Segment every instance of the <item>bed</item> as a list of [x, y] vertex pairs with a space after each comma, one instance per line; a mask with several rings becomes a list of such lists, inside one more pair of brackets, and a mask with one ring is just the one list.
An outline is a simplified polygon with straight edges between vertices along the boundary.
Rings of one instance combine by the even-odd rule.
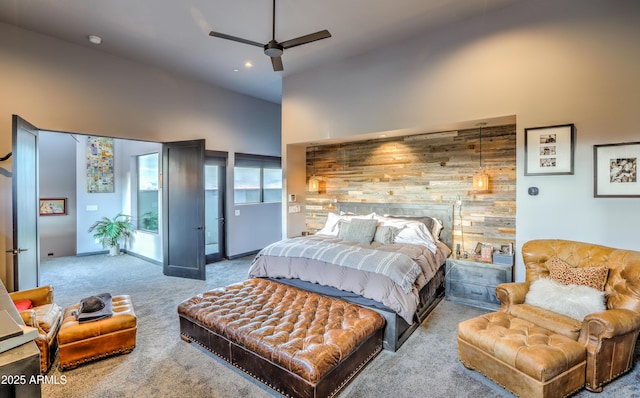
[[[452, 240], [453, 206], [445, 204], [427, 205], [356, 203], [337, 203], [336, 213], [330, 214], [328, 218], [334, 218], [339, 215], [340, 220], [332, 227], [327, 219], [327, 225], [315, 235], [294, 238], [275, 243], [262, 250], [255, 258], [249, 271], [249, 278], [266, 278], [305, 290], [340, 299], [374, 310], [384, 317], [385, 323], [383, 342], [384, 349], [396, 351], [444, 297], [445, 270], [444, 263], [451, 252]], [[418, 244], [411, 239], [400, 242], [377, 237], [381, 225], [398, 226], [405, 222], [420, 223], [436, 238], [430, 246]], [[347, 237], [335, 231], [348, 224], [348, 230], [357, 223], [357, 227], [370, 226], [373, 222], [364, 222], [359, 219], [377, 219], [376, 239], [370, 243]], [[433, 219], [439, 220], [439, 232], [434, 229]], [[381, 272], [379, 264], [393, 264]], [[395, 227], [395, 235], [400, 230], [407, 231], [405, 227]], [[333, 229], [326, 235], [328, 227]]]

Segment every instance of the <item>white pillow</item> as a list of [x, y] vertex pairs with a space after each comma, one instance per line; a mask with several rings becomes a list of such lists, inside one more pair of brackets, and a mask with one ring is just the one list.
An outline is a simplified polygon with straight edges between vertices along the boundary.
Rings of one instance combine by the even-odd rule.
[[410, 221], [399, 231], [395, 238], [395, 243], [404, 243], [415, 244], [425, 246], [432, 252], [436, 253], [436, 246], [432, 236], [426, 225], [421, 222], [415, 221]]
[[399, 226], [404, 227], [406, 223], [418, 221], [424, 223], [427, 227], [427, 229], [433, 239], [438, 240], [441, 232], [444, 227], [441, 220], [432, 217], [426, 216], [406, 216], [408, 217], [399, 216], [379, 215], [374, 213], [374, 218], [379, 220], [382, 225], [391, 225], [397, 227]]
[[436, 239], [439, 239], [440, 234], [444, 228], [442, 221], [436, 218], [432, 218], [433, 220], [433, 224], [431, 232], [432, 237]]
[[431, 252], [435, 253], [436, 249], [435, 242], [429, 230], [425, 224], [419, 221], [409, 220], [401, 218], [397, 218], [375, 215], [374, 218], [376, 218], [382, 226], [389, 226], [397, 228], [398, 232], [395, 237], [394, 243], [405, 243], [422, 245], [427, 247]]
[[329, 212], [325, 224], [322, 229], [316, 232], [316, 234], [319, 234], [337, 237], [339, 233], [339, 224], [341, 220], [348, 221], [354, 218], [365, 219], [373, 219], [375, 212], [367, 215], [357, 216], [349, 214], [343, 214], [339, 215], [335, 213]]
[[334, 213], [330, 212], [327, 217], [327, 221], [325, 223], [324, 227], [320, 230], [315, 233], [318, 234], [333, 236], [338, 236], [339, 229], [337, 226], [340, 220], [340, 216]]
[[599, 290], [588, 286], [571, 284], [565, 285], [549, 278], [542, 278], [532, 282], [525, 298], [525, 303], [531, 305], [539, 307], [568, 316], [582, 322], [586, 315], [606, 310], [605, 299], [605, 292]]

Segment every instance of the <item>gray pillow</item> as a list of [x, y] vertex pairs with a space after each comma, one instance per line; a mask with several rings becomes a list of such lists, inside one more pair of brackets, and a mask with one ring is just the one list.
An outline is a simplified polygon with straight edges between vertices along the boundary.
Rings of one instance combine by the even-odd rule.
[[374, 219], [358, 219], [354, 218], [348, 222], [341, 223], [340, 234], [340, 238], [346, 241], [370, 244], [374, 237], [378, 221]]
[[374, 237], [374, 241], [384, 244], [390, 244], [394, 243], [395, 238], [398, 232], [398, 228], [391, 226], [378, 226], [375, 233]]

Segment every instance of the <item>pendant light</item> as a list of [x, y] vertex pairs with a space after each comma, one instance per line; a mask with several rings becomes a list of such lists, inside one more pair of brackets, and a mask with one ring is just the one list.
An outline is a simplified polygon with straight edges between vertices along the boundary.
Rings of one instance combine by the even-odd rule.
[[320, 184], [318, 179], [316, 178], [315, 173], [315, 155], [316, 149], [314, 146], [313, 153], [313, 172], [308, 182], [308, 192], [313, 193], [318, 193], [319, 191], [319, 186]]
[[475, 191], [480, 192], [484, 192], [488, 191], [489, 185], [489, 177], [484, 171], [482, 164], [482, 129], [486, 124], [486, 122], [481, 122], [476, 125], [480, 127], [479, 144], [479, 155], [480, 165], [479, 169], [476, 173], [473, 178], [473, 187]]

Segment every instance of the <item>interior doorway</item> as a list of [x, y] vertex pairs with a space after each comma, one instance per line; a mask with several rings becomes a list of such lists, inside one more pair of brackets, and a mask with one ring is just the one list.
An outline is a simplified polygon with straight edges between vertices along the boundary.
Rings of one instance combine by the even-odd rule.
[[[39, 214], [39, 230], [41, 246], [40, 258], [93, 255], [100, 254], [106, 250], [97, 244], [88, 230], [93, 223], [105, 217], [112, 218], [120, 213], [129, 215], [136, 232], [123, 248], [128, 252], [158, 264], [162, 263], [162, 247], [161, 232], [158, 227], [162, 215], [159, 210], [159, 187], [157, 182], [160, 171], [160, 162], [158, 154], [162, 151], [162, 143], [54, 131], [40, 130], [39, 170], [39, 184], [40, 198], [56, 198], [64, 201], [65, 207], [61, 213], [47, 215]], [[89, 151], [96, 139], [108, 141], [104, 163], [100, 166], [104, 176], [112, 175], [110, 189], [95, 190], [94, 171], [98, 168], [90, 158]]]
[[225, 239], [224, 228], [225, 223], [224, 214], [225, 203], [224, 199], [226, 195], [225, 187], [226, 185], [226, 167], [227, 157], [226, 153], [219, 152], [207, 151], [205, 155], [204, 175], [205, 181], [205, 253], [207, 264], [222, 260], [226, 257]]
[[[41, 148], [39, 173], [45, 175], [40, 181], [40, 197], [65, 198], [65, 214], [61, 217], [39, 217], [41, 229], [39, 239], [43, 245], [40, 258], [58, 257], [99, 254], [102, 248], [95, 246], [87, 228], [108, 204], [118, 202], [118, 209], [111, 209], [110, 216], [120, 212], [131, 215], [136, 233], [124, 249], [130, 254], [158, 264], [163, 262], [162, 221], [160, 192], [155, 193], [156, 201], [141, 200], [154, 194], [153, 190], [162, 190], [162, 184], [142, 184], [144, 173], [150, 169], [149, 164], [157, 161], [157, 169], [162, 171], [162, 157], [155, 155], [162, 152], [162, 143], [118, 138], [113, 138], [114, 158], [117, 176], [124, 181], [116, 186], [113, 199], [107, 193], [89, 194], [82, 181], [86, 179], [84, 153], [86, 149], [85, 139], [90, 135], [56, 131], [40, 130], [40, 139], [45, 144]], [[206, 227], [209, 231], [205, 255], [208, 263], [225, 259], [224, 225], [225, 169], [227, 156], [225, 152], [211, 152], [204, 173], [210, 175], [204, 196], [208, 198], [208, 221]], [[150, 207], [142, 206], [148, 202], [152, 203]], [[147, 217], [152, 212], [156, 217]]]

